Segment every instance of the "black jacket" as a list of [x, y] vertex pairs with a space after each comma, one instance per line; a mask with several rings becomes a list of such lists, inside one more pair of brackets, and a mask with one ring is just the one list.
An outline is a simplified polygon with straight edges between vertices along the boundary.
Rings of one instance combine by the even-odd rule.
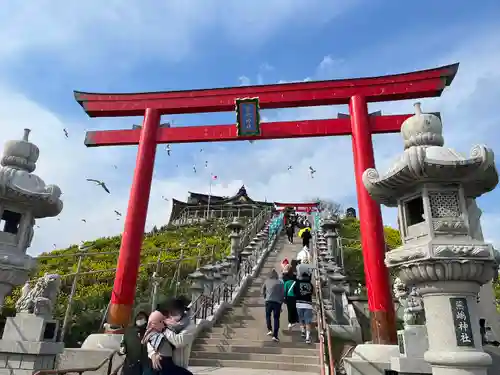
[[312, 304], [312, 301], [314, 290], [312, 283], [308, 280], [297, 280], [297, 281], [294, 286], [294, 294], [298, 303], [302, 302]]
[[310, 240], [312, 237], [311, 232], [306, 230], [306, 231], [303, 232], [301, 237], [302, 239], [303, 245], [309, 245], [310, 241]]
[[148, 359], [146, 346], [141, 343], [142, 338], [145, 332], [145, 328], [143, 329], [136, 326], [130, 326], [125, 330], [123, 338], [121, 345], [124, 349], [124, 352], [126, 356], [125, 362], [130, 364], [143, 361]]

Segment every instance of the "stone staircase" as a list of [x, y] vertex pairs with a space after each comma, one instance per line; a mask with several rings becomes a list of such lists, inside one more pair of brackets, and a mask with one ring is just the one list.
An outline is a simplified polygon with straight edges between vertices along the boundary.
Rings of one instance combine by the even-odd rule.
[[264, 309], [264, 302], [260, 293], [261, 287], [269, 272], [274, 268], [279, 272], [281, 261], [285, 258], [294, 259], [301, 247], [299, 243], [290, 245], [281, 237], [276, 246], [277, 252], [272, 252], [268, 257], [258, 276], [251, 284], [239, 302], [225, 313], [210, 331], [203, 332], [194, 343], [190, 361], [190, 367], [194, 373], [202, 373], [195, 368], [206, 367], [214, 368], [221, 367], [248, 369], [244, 373], [254, 373], [249, 369], [278, 370], [311, 373], [320, 373], [319, 354], [319, 343], [316, 332], [312, 332], [313, 344], [306, 344], [301, 336], [299, 327], [288, 330], [287, 313], [285, 304], [281, 313], [279, 343], [273, 342], [267, 334]]

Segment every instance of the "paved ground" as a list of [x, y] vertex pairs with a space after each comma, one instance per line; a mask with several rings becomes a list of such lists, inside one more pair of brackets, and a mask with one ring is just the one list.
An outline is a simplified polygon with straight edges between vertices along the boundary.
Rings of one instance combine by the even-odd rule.
[[273, 370], [265, 369], [250, 369], [246, 368], [244, 369], [240, 368], [228, 367], [198, 367], [190, 367], [190, 369], [194, 374], [205, 375], [231, 375], [235, 374], [254, 375], [297, 375], [296, 371]]

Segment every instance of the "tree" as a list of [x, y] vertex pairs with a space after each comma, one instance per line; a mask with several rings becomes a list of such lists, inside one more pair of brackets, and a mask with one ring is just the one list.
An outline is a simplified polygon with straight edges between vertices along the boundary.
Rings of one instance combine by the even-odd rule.
[[[359, 220], [355, 218], [348, 217], [346, 218], [340, 219], [340, 225], [339, 234], [341, 238], [344, 256], [344, 266], [346, 274], [349, 279], [365, 284], [364, 261], [361, 245], [361, 238]], [[390, 227], [384, 227], [384, 234], [387, 247], [387, 251], [394, 249], [402, 245], [399, 231]]]
[[319, 209], [321, 210], [322, 214], [323, 217], [327, 215], [331, 215], [335, 217], [340, 215], [340, 214], [342, 210], [342, 206], [338, 203], [330, 199], [316, 198], [312, 199], [313, 202], [318, 202], [319, 204]]

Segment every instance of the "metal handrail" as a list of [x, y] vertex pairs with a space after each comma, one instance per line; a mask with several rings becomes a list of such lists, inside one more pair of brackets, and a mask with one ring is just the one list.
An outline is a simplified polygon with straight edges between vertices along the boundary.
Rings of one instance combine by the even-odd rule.
[[[332, 347], [333, 347], [332, 340], [329, 327], [327, 322], [324, 308], [320, 274], [319, 275], [318, 261], [318, 257], [316, 245], [316, 237], [318, 233], [314, 233], [312, 251], [313, 267], [313, 272], [315, 284], [315, 295], [317, 303], [318, 332], [320, 333], [320, 355], [321, 375], [325, 375], [325, 365], [327, 365], [329, 369], [329, 375], [335, 375], [335, 366]], [[329, 357], [327, 362], [325, 357]], [[318, 229], [313, 227], [314, 231]], [[325, 335], [326, 337], [326, 344], [325, 341]]]
[[34, 375], [62, 375], [70, 373], [76, 373], [81, 375], [85, 372], [90, 371], [94, 372], [100, 370], [108, 362], [108, 366], [107, 375], [111, 375], [113, 363], [113, 359], [115, 355], [119, 352], [115, 350], [111, 353], [96, 366], [92, 367], [78, 368], [60, 369], [48, 370], [39, 370], [34, 373]]

